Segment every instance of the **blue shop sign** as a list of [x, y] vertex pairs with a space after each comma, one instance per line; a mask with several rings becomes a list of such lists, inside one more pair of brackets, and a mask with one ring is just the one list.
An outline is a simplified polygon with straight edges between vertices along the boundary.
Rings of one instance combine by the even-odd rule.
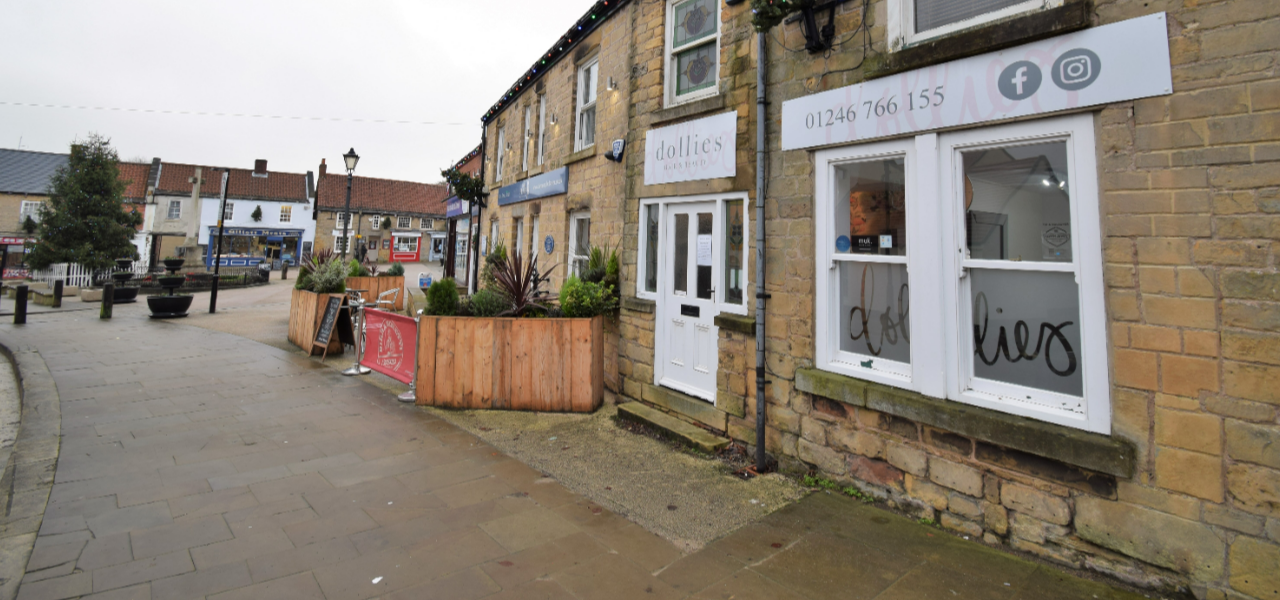
[[516, 183], [500, 188], [498, 192], [498, 205], [503, 206], [539, 198], [567, 193], [567, 166], [561, 168], [529, 178]]
[[[264, 228], [260, 229], [248, 228], [227, 227], [223, 229], [223, 237], [261, 237], [265, 236], [295, 238], [296, 237], [302, 237], [304, 230], [298, 229], [274, 229]], [[217, 236], [218, 230], [218, 226], [209, 226], [210, 234]]]
[[446, 218], [453, 218], [465, 215], [469, 212], [468, 203], [463, 201], [457, 196], [452, 196], [446, 200]]

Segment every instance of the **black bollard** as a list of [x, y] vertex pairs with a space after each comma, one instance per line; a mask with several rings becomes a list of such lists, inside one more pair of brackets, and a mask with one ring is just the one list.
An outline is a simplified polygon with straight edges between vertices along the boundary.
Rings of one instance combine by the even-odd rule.
[[112, 319], [114, 295], [114, 283], [104, 283], [103, 288], [102, 303], [100, 313], [100, 319]]
[[54, 282], [53, 291], [53, 301], [52, 308], [61, 308], [64, 289], [64, 282], [60, 280]]
[[282, 266], [282, 280], [287, 280], [289, 265], [288, 263], [284, 263]]
[[209, 311], [210, 314], [215, 314], [216, 312], [217, 299], [219, 283], [219, 276], [215, 274], [211, 284], [211, 291]]
[[27, 315], [28, 289], [28, 285], [19, 285], [16, 287], [14, 321], [14, 324], [25, 324]]

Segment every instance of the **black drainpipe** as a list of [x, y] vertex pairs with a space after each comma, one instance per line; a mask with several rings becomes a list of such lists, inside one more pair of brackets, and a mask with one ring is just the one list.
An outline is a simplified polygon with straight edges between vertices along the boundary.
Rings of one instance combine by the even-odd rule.
[[756, 346], [756, 471], [762, 473], [767, 470], [767, 457], [765, 447], [767, 418], [766, 409], [765, 308], [769, 295], [765, 290], [765, 194], [766, 138], [765, 133], [766, 113], [765, 91], [766, 69], [766, 37], [764, 32], [757, 32], [757, 86], [756, 127], [757, 131], [756, 192], [756, 316], [755, 326]]

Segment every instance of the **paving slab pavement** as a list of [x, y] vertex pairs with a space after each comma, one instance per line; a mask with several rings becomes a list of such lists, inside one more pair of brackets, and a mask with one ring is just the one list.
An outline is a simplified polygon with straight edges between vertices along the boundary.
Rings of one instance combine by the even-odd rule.
[[61, 445], [53, 483], [17, 598], [113, 597], [118, 598], [608, 598], [1139, 598], [1134, 595], [961, 539], [845, 498], [818, 492], [691, 552], [684, 550], [425, 410], [396, 402], [392, 394], [358, 379], [344, 377], [309, 358], [231, 334], [145, 318], [145, 307], [120, 311], [108, 322], [78, 312], [38, 314], [27, 326], [0, 325], [0, 343], [37, 350], [57, 386], [61, 410]]

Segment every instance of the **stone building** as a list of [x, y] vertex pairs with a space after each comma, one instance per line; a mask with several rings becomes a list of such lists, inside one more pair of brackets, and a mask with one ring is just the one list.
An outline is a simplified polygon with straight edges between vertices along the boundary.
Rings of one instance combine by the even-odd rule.
[[[1275, 598], [1280, 585], [1280, 335], [1279, 206], [1280, 172], [1280, 3], [1255, 0], [1205, 2], [848, 0], [773, 27], [767, 36], [765, 249], [767, 447], [785, 468], [812, 469], [974, 539], [1156, 588], [1188, 589], [1200, 598]], [[525, 219], [541, 214], [541, 236], [589, 201], [597, 240], [621, 240], [624, 266], [618, 361], [622, 395], [750, 444], [755, 440], [755, 68], [758, 60], [751, 3], [710, 0], [612, 2], [601, 35], [601, 81], [609, 64], [620, 64], [618, 97], [630, 110], [617, 135], [626, 141], [625, 176], [578, 189], [578, 170], [614, 166], [568, 153], [543, 171], [568, 164], [568, 194], [497, 206], [489, 231], [517, 241]], [[543, 128], [524, 125], [545, 93], [561, 118], [548, 135], [566, 152], [575, 138], [563, 114], [576, 105], [555, 86], [578, 85], [595, 37], [564, 48], [549, 77], [514, 88], [486, 117], [490, 193], [531, 178], [521, 140], [541, 140]], [[629, 59], [607, 60], [610, 47], [625, 45], [629, 35]]]
[[352, 180], [351, 203], [351, 222], [344, 233], [343, 220], [346, 208], [347, 176], [341, 173], [327, 174], [327, 164], [322, 160], [317, 188], [317, 199], [315, 248], [343, 252], [346, 239], [361, 240], [369, 250], [368, 259], [383, 262], [415, 262], [441, 259], [435, 249], [443, 249], [443, 244], [432, 240], [443, 240], [446, 234], [445, 207], [446, 187], [442, 185], [356, 176]]
[[625, 1], [597, 2], [549, 48], [484, 116], [485, 179], [488, 186], [488, 208], [480, 215], [481, 252], [486, 253], [501, 239], [510, 253], [517, 252], [526, 260], [536, 253], [540, 272], [550, 272], [552, 292], [570, 275], [584, 268], [591, 246], [615, 247], [621, 242], [625, 182], [623, 161], [631, 151], [618, 145], [621, 155], [615, 160], [614, 140], [627, 140], [629, 129], [628, 111], [632, 101], [632, 10]]

